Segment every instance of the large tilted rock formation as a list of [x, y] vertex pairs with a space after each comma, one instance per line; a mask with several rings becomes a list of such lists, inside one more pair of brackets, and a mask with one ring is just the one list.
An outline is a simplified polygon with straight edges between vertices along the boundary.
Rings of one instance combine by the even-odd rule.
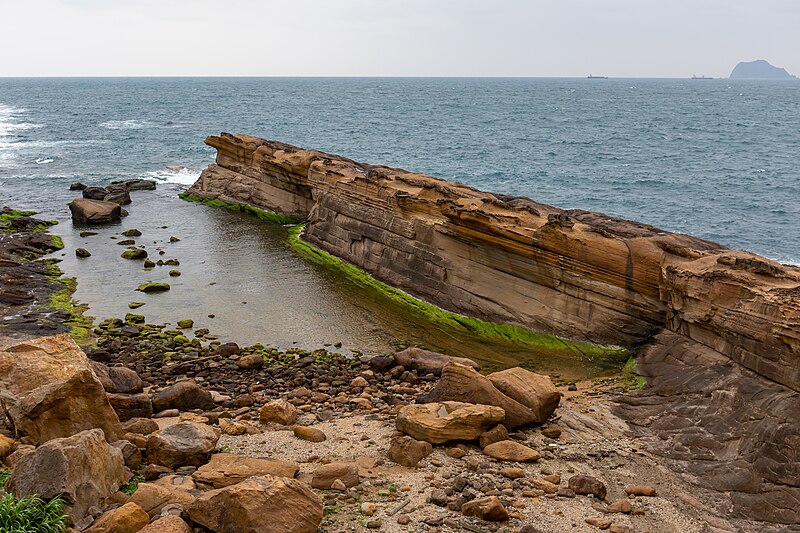
[[579, 210], [566, 211], [522, 198], [485, 193], [467, 186], [401, 170], [362, 164], [337, 156], [243, 135], [224, 134], [207, 138], [206, 143], [218, 150], [217, 162], [207, 168], [188, 192], [199, 197], [252, 205], [286, 215], [307, 216], [304, 240], [369, 272], [377, 278], [449, 310], [475, 317], [515, 324], [572, 338], [626, 346], [636, 346], [664, 328], [718, 351], [739, 364], [795, 390], [800, 390], [800, 269], [689, 236], [664, 232], [651, 226]]

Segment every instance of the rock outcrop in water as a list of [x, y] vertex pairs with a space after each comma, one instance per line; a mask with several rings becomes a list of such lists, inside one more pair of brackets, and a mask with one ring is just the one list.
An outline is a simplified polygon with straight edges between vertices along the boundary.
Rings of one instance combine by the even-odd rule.
[[308, 217], [303, 238], [310, 243], [365, 270], [381, 280], [446, 309], [473, 317], [516, 324], [581, 340], [626, 346], [638, 346], [664, 328], [711, 348], [743, 366], [795, 390], [800, 390], [800, 269], [685, 235], [668, 233], [648, 225], [581, 210], [562, 210], [523, 198], [486, 193], [467, 186], [401, 170], [358, 163], [345, 158], [244, 135], [210, 136], [205, 142], [218, 150], [217, 162], [204, 171], [188, 193], [207, 199], [248, 204], [282, 214]]
[[[247, 205], [307, 219], [303, 238], [311, 244], [360, 267], [381, 280], [449, 310], [474, 317], [515, 324], [576, 339], [641, 348], [637, 367], [649, 378], [647, 390], [622, 398], [618, 408], [641, 436], [643, 444], [707, 493], [716, 515], [750, 523], [751, 519], [782, 524], [800, 523], [800, 414], [800, 269], [689, 236], [665, 232], [648, 225], [581, 210], [563, 210], [522, 198], [486, 193], [467, 186], [401, 170], [358, 163], [345, 158], [243, 135], [222, 134], [205, 140], [218, 151], [217, 162], [206, 169], [188, 193], [205, 200]], [[722, 531], [731, 523], [720, 517]]]
[[732, 79], [745, 79], [768, 80], [794, 79], [795, 77], [787, 72], [784, 68], [776, 67], [764, 60], [756, 60], [754, 61], [738, 63], [729, 76]]

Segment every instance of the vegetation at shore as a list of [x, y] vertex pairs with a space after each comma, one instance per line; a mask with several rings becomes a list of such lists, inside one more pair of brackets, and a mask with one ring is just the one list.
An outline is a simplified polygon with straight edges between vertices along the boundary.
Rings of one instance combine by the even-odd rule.
[[381, 282], [362, 269], [313, 246], [300, 238], [304, 225], [297, 225], [289, 228], [289, 242], [291, 247], [317, 263], [344, 273], [349, 279], [362, 286], [372, 289], [394, 302], [404, 306], [434, 323], [460, 331], [465, 331], [479, 336], [497, 339], [560, 351], [565, 351], [587, 357], [600, 357], [608, 359], [623, 361], [629, 357], [628, 350], [619, 347], [577, 342], [549, 334], [537, 332], [516, 325], [491, 322], [458, 314], [441, 308], [417, 298], [403, 291]]
[[89, 343], [90, 331], [93, 321], [93, 317], [84, 315], [89, 306], [78, 303], [73, 299], [73, 295], [77, 288], [77, 280], [73, 277], [63, 277], [63, 272], [57, 265], [60, 259], [55, 258], [43, 259], [48, 279], [60, 284], [64, 287], [50, 295], [48, 306], [63, 311], [68, 315], [65, 322], [70, 328], [69, 333], [78, 344], [85, 345]]
[[267, 221], [282, 224], [298, 224], [304, 222], [305, 216], [283, 215], [269, 211], [260, 209], [248, 204], [228, 202], [213, 198], [206, 198], [191, 194], [187, 191], [179, 193], [179, 197], [184, 200], [200, 203], [214, 207], [220, 207], [235, 211], [238, 211], [250, 214]]
[[67, 516], [64, 512], [64, 501], [57, 497], [47, 502], [36, 496], [24, 498], [17, 498], [11, 494], [5, 494], [0, 499], [0, 531], [11, 533], [63, 533], [67, 527], [66, 522]]

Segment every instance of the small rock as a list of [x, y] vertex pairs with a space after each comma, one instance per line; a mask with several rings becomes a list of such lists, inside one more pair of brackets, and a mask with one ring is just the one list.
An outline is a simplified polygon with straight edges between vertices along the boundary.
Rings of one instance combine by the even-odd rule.
[[361, 376], [357, 376], [357, 377], [353, 379], [350, 383], [350, 386], [356, 388], [363, 388], [368, 386], [368, 382], [365, 378]]
[[407, 514], [401, 514], [397, 519], [397, 523], [401, 525], [406, 525], [410, 524], [412, 520], [410, 516]]
[[615, 501], [611, 503], [608, 507], [608, 513], [622, 513], [629, 514], [633, 511], [633, 507], [631, 503], [627, 498], [623, 498]]
[[509, 519], [509, 514], [498, 497], [494, 496], [481, 498], [466, 502], [461, 509], [462, 513], [466, 516], [476, 516], [484, 520], [491, 521], [505, 521]]
[[483, 453], [498, 460], [521, 462], [533, 462], [539, 460], [541, 456], [539, 452], [517, 442], [509, 440], [506, 440], [494, 443], [487, 446], [483, 449]]
[[133, 248], [123, 252], [121, 255], [122, 258], [133, 260], [137, 260], [146, 258], [148, 254], [146, 250], [139, 248]]
[[568, 482], [569, 488], [579, 495], [587, 495], [591, 494], [600, 500], [604, 500], [607, 492], [606, 486], [598, 479], [592, 476], [582, 475], [577, 475], [570, 478]]
[[294, 434], [297, 438], [311, 442], [317, 443], [325, 441], [327, 437], [325, 433], [319, 429], [308, 426], [294, 426]]
[[636, 533], [633, 527], [628, 525], [620, 524], [613, 524], [608, 529], [609, 533]]
[[508, 432], [504, 425], [500, 424], [480, 435], [479, 439], [479, 443], [482, 449], [491, 444], [505, 440], [508, 440], [509, 436]]
[[264, 360], [262, 356], [255, 354], [250, 354], [252, 355], [247, 355], [240, 358], [236, 361], [236, 365], [240, 368], [246, 370], [254, 370], [262, 368], [264, 364]]
[[525, 472], [522, 468], [514, 467], [505, 467], [500, 470], [500, 474], [504, 477], [511, 479], [517, 479], [525, 477]]
[[367, 516], [373, 516], [377, 510], [377, 504], [370, 502], [363, 502], [360, 507], [362, 513]]
[[398, 464], [409, 467], [416, 467], [419, 462], [433, 452], [433, 448], [430, 443], [416, 440], [408, 436], [392, 437], [388, 454], [388, 458], [392, 461]]
[[647, 485], [630, 485], [625, 487], [625, 492], [629, 495], [652, 497], [657, 496], [657, 491], [655, 487]]
[[178, 270], [170, 270], [169, 272], [169, 276], [174, 277], [176, 277], [181, 276], [181, 272]]
[[295, 423], [297, 419], [297, 408], [284, 399], [273, 400], [262, 406], [259, 412], [259, 419], [262, 424], [275, 423], [283, 425], [291, 425]]
[[562, 432], [560, 428], [556, 426], [549, 426], [542, 429], [541, 431], [544, 436], [552, 439], [556, 439], [560, 436]]
[[323, 489], [333, 488], [337, 480], [343, 487], [337, 490], [344, 490], [347, 488], [357, 486], [360, 480], [358, 466], [354, 463], [329, 463], [318, 467], [314, 473], [311, 482], [312, 488]]
[[86, 258], [91, 256], [92, 255], [89, 251], [84, 248], [77, 248], [75, 251], [76, 256], [82, 258]]
[[183, 320], [178, 320], [176, 324], [177, 324], [178, 329], [190, 329], [193, 327], [194, 323], [192, 319], [181, 319]]
[[589, 517], [584, 520], [588, 524], [596, 527], [602, 530], [608, 529], [612, 525], [612, 520], [604, 517]]

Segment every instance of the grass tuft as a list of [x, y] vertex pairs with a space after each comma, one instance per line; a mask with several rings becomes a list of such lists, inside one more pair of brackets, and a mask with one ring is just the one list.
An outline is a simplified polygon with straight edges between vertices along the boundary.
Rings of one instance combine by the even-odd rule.
[[17, 499], [13, 494], [5, 494], [0, 501], [0, 531], [7, 533], [63, 533], [67, 528], [66, 524], [67, 516], [64, 512], [64, 503], [59, 497], [46, 502], [37, 496]]
[[140, 475], [135, 475], [129, 482], [121, 487], [120, 490], [127, 495], [131, 496], [135, 493], [138, 488], [139, 483], [146, 481], [144, 477]]

